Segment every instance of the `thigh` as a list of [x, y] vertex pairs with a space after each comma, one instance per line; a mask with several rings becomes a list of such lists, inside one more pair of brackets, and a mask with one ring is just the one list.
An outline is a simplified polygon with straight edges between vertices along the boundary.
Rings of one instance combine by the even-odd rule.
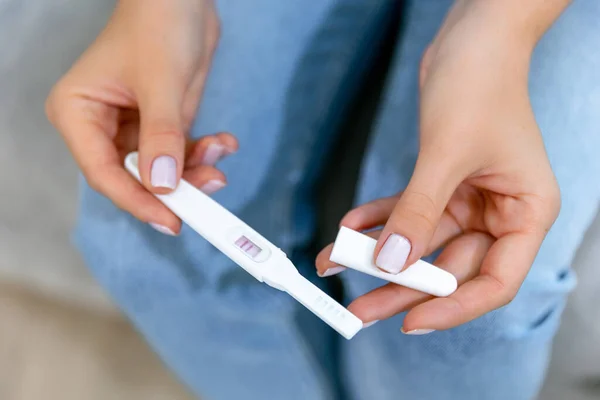
[[[592, 50], [600, 38], [600, 29], [596, 23], [600, 10], [600, 4], [593, 0], [581, 0], [574, 3], [540, 42], [534, 53], [530, 77], [530, 93], [535, 114], [542, 131], [549, 156], [563, 194], [563, 210], [544, 243], [528, 277], [516, 298], [511, 304], [461, 327], [418, 337], [405, 336], [400, 333], [402, 315], [378, 323], [344, 346], [344, 362], [347, 381], [358, 399], [420, 398], [425, 399], [530, 399], [535, 396], [543, 379], [549, 356], [551, 342], [557, 328], [566, 297], [574, 282], [570, 264], [587, 228], [592, 221], [600, 200], [600, 186], [596, 183], [600, 167], [600, 160], [595, 153], [600, 143], [600, 56]], [[364, 164], [359, 201], [363, 202], [389, 194], [404, 187], [410, 177], [417, 154], [417, 82], [419, 57], [442, 19], [433, 9], [443, 12], [441, 2], [411, 1], [408, 8], [408, 23], [398, 48], [398, 56], [379, 124]], [[354, 273], [347, 273], [343, 277], [350, 296], [357, 297], [381, 283]]]
[[[383, 19], [387, 2], [366, 0], [351, 1], [331, 0], [308, 2], [297, 0], [223, 1], [217, 2], [222, 24], [222, 36], [192, 134], [197, 136], [222, 130], [234, 132], [240, 140], [240, 151], [221, 164], [230, 185], [214, 197], [289, 254], [305, 245], [312, 231], [310, 204], [304, 201], [311, 177], [324, 155], [343, 101], [352, 91], [352, 85]], [[329, 328], [315, 318], [308, 318], [298, 304], [288, 296], [256, 281], [185, 226], [179, 238], [164, 237], [119, 210], [83, 184], [77, 242], [94, 273], [165, 361], [199, 394], [214, 399], [253, 398], [320, 399], [331, 398], [335, 390], [326, 368], [330, 341], [337, 339]], [[309, 264], [302, 256], [294, 260], [307, 271]], [[311, 261], [310, 270], [314, 277], [314, 265]]]

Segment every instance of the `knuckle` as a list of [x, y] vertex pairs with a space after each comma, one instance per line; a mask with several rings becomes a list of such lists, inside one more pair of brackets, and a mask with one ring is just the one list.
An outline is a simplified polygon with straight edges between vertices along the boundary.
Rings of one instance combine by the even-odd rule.
[[552, 221], [556, 220], [560, 211], [562, 203], [561, 193], [560, 188], [556, 180], [553, 180], [553, 184], [549, 187], [547, 191], [548, 205], [549, 211]]
[[412, 213], [412, 217], [414, 218], [416, 224], [421, 227], [422, 230], [426, 232], [433, 232], [436, 228], [434, 223], [433, 222], [426, 213], [424, 213], [418, 210], [417, 210]]
[[183, 140], [184, 136], [181, 130], [177, 128], [173, 127], [173, 124], [158, 121], [152, 124], [151, 123], [151, 128], [144, 134], [149, 140], [159, 142], [159, 144], [173, 142], [179, 142]]
[[87, 173], [83, 171], [85, 177], [88, 184], [94, 191], [101, 192], [101, 180], [94, 174]]
[[50, 123], [59, 129], [60, 133], [63, 134], [60, 127], [67, 122], [69, 112], [68, 111], [70, 104], [69, 86], [63, 81], [59, 81], [51, 90], [46, 99], [44, 105], [44, 110], [47, 118]]
[[86, 179], [87, 184], [95, 191], [99, 192], [103, 192], [103, 183], [102, 175], [94, 168], [87, 166], [83, 165], [81, 168], [82, 172]]
[[59, 109], [58, 106], [62, 103], [61, 98], [63, 97], [63, 93], [62, 84], [58, 83], [53, 87], [45, 101], [45, 113], [49, 121], [54, 124], [57, 122], [57, 118]]
[[485, 275], [485, 276], [492, 287], [492, 290], [490, 290], [490, 294], [493, 298], [496, 308], [499, 308], [507, 305], [514, 299], [517, 294], [519, 287], [514, 285], [508, 285], [501, 281], [497, 278], [492, 275]]
[[530, 223], [532, 232], [542, 230], [546, 233], [549, 231], [559, 215], [562, 203], [560, 187], [554, 178], [552, 182], [539, 191], [539, 194], [535, 195], [531, 204], [531, 214]]
[[461, 297], [453, 296], [449, 296], [451, 297], [447, 297], [447, 300], [452, 302], [452, 305], [454, 309], [454, 313], [457, 315], [462, 315], [469, 314], [470, 312], [470, 308], [468, 304], [465, 304]]
[[428, 195], [424, 193], [413, 191], [405, 191], [401, 198], [401, 204], [402, 208], [412, 221], [412, 222], [426, 231], [433, 231], [435, 228], [435, 222], [437, 213], [438, 213], [436, 205], [432, 198]]
[[514, 298], [516, 295], [516, 291], [514, 291], [510, 289], [505, 289], [499, 293], [498, 298], [498, 308], [508, 305]]

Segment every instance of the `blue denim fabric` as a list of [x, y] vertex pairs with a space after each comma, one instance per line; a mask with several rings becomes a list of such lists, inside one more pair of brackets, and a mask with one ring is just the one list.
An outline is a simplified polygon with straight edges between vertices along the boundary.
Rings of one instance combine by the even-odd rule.
[[[179, 238], [165, 236], [127, 215], [82, 182], [80, 215], [75, 239], [93, 273], [161, 357], [194, 392], [206, 399], [369, 399], [533, 399], [543, 378], [551, 344], [567, 294], [575, 282], [569, 264], [598, 207], [600, 196], [600, 161], [596, 153], [600, 143], [600, 55], [594, 50], [600, 37], [597, 21], [600, 3], [593, 0], [576, 1], [536, 48], [531, 69], [530, 88], [534, 110], [563, 193], [563, 210], [516, 299], [510, 305], [458, 328], [419, 337], [400, 335], [402, 315], [380, 322], [347, 342], [285, 294], [259, 283], [185, 226]], [[213, 197], [291, 255], [302, 273], [328, 291], [327, 285], [316, 277], [313, 261], [304, 250], [314, 234], [315, 222], [312, 184], [332, 148], [332, 138], [348, 101], [356, 94], [356, 84], [374, 52], [392, 6], [386, 0], [224, 0], [217, 3], [224, 31], [193, 132], [194, 137], [222, 130], [236, 133], [242, 149], [220, 165], [228, 177], [229, 186]], [[451, 2], [447, 0], [412, 0], [404, 8], [406, 22], [397, 45], [396, 56], [364, 163], [356, 201], [360, 203], [393, 193], [407, 185], [417, 154], [417, 75], [419, 58], [438, 28]], [[349, 301], [382, 283], [349, 270], [341, 275]]]

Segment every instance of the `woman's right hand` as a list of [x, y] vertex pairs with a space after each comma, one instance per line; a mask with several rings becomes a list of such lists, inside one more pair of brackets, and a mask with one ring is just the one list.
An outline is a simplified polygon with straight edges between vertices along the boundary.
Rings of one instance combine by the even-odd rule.
[[[60, 132], [91, 187], [111, 199], [116, 205], [165, 233], [177, 234], [182, 222], [149, 192], [163, 194], [175, 189], [181, 176], [205, 192], [214, 192], [225, 185], [225, 176], [213, 166], [220, 158], [237, 150], [238, 143], [231, 134], [221, 133], [193, 142], [186, 138], [199, 103], [219, 34], [219, 22], [212, 0], [121, 0], [105, 29], [71, 69], [54, 87], [47, 101], [46, 109], [50, 120]], [[124, 155], [138, 148], [140, 156], [140, 170], [143, 186], [128, 174], [123, 166]]]

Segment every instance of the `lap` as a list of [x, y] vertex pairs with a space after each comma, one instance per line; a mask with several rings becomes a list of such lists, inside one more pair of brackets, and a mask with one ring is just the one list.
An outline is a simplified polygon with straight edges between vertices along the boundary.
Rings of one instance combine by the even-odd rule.
[[[351, 94], [352, 71], [384, 11], [382, 2], [329, 0], [317, 2], [263, 0], [255, 2], [219, 1], [224, 32], [193, 133], [194, 137], [220, 130], [230, 130], [240, 138], [242, 151], [223, 164], [230, 186], [215, 198], [288, 252], [308, 243], [313, 227], [304, 189], [329, 149], [329, 138], [339, 116], [341, 99]], [[185, 227], [180, 238], [163, 237], [118, 210], [84, 185], [77, 241], [94, 273], [168, 364], [197, 392], [212, 398], [331, 398], [336, 391], [328, 361], [339, 338], [315, 318], [298, 319], [299, 307], [288, 296], [258, 283]], [[593, 88], [599, 61], [581, 41], [581, 30], [594, 32], [591, 17], [581, 10], [595, 4], [584, 0], [566, 15], [538, 48], [532, 68], [531, 91], [535, 112], [545, 137], [549, 154], [563, 191], [564, 208], [517, 300], [511, 306], [457, 329], [420, 338], [401, 336], [399, 317], [375, 325], [344, 345], [342, 360], [349, 390], [357, 399], [411, 397], [444, 398], [438, 390], [445, 388], [456, 398], [484, 398], [488, 389], [510, 397], [499, 385], [506, 381], [526, 399], [542, 377], [551, 338], [567, 291], [571, 286], [569, 263], [598, 203], [598, 191], [591, 178], [600, 171], [592, 152], [599, 140], [593, 131], [600, 123], [593, 111], [599, 109], [599, 92]], [[438, 26], [450, 1], [415, 1], [409, 2], [409, 19], [375, 133], [363, 169], [359, 202], [386, 195], [406, 185], [417, 155], [417, 60]], [[365, 277], [345, 272], [344, 279], [350, 297], [356, 297], [377, 283]], [[310, 261], [298, 259], [299, 265], [314, 275]]]

